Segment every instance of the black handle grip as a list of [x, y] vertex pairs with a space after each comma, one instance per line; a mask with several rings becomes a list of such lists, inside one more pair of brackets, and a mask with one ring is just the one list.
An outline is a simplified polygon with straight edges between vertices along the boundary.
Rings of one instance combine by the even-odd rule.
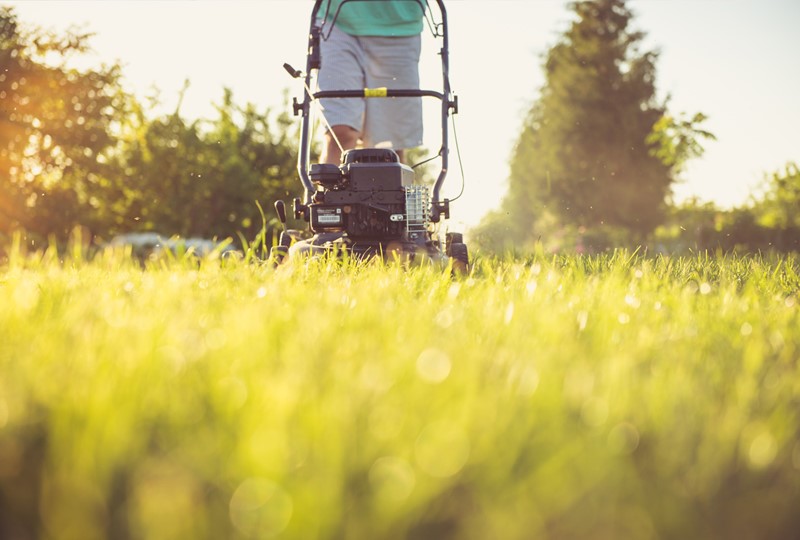
[[285, 225], [287, 220], [286, 214], [285, 203], [281, 200], [277, 200], [274, 204], [279, 219], [281, 223]]
[[283, 66], [286, 71], [294, 78], [300, 78], [302, 74], [303, 73], [299, 70], [294, 69], [290, 64], [284, 62]]

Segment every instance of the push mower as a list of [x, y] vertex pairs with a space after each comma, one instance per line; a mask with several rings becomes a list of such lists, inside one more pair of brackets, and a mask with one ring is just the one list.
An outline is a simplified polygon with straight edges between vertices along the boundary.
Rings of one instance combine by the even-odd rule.
[[[286, 230], [286, 205], [280, 200], [274, 203], [283, 231], [270, 254], [276, 265], [293, 257], [340, 254], [358, 257], [400, 257], [411, 262], [426, 260], [448, 264], [457, 272], [467, 271], [469, 264], [468, 250], [460, 233], [449, 232], [442, 238], [439, 233], [440, 222], [450, 217], [450, 201], [440, 197], [448, 169], [448, 117], [458, 112], [458, 100], [450, 90], [447, 17], [443, 0], [436, 0], [441, 18], [439, 22], [432, 21], [427, 0], [409, 0], [419, 4], [435, 38], [441, 39], [443, 90], [368, 88], [313, 91], [311, 87], [315, 73], [321, 66], [320, 42], [335, 22], [340, 10], [347, 3], [361, 0], [344, 0], [330, 20], [317, 21], [315, 15], [325, 0], [316, 0], [312, 10], [305, 73], [284, 64], [285, 69], [295, 78], [303, 78], [305, 90], [303, 100], [293, 99], [293, 113], [301, 118], [298, 170], [305, 194], [293, 200], [293, 216], [308, 223], [310, 238], [299, 240], [297, 231]], [[414, 168], [400, 162], [395, 150], [384, 148], [364, 148], [345, 151], [340, 164], [310, 163], [312, 122], [310, 116], [312, 103], [322, 98], [351, 99], [397, 99], [431, 97], [441, 101], [441, 149], [436, 157], [442, 164], [433, 188], [416, 181]]]

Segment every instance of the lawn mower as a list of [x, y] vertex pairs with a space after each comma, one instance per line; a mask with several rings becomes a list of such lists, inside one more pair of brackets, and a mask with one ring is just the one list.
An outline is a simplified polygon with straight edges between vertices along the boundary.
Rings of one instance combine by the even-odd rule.
[[[439, 22], [433, 22], [427, 0], [406, 0], [418, 3], [435, 38], [441, 39], [442, 91], [402, 88], [368, 88], [313, 91], [310, 86], [321, 65], [320, 42], [346, 3], [365, 0], [344, 0], [329, 20], [318, 21], [315, 15], [325, 0], [315, 0], [312, 12], [305, 73], [283, 64], [291, 76], [304, 79], [305, 92], [302, 101], [293, 100], [293, 113], [301, 118], [298, 170], [305, 194], [293, 200], [294, 217], [308, 223], [310, 238], [300, 239], [297, 231], [288, 231], [286, 206], [283, 201], [276, 201], [275, 207], [283, 229], [277, 245], [271, 249], [271, 259], [277, 264], [291, 257], [342, 254], [357, 257], [399, 257], [413, 262], [426, 260], [448, 264], [456, 271], [467, 271], [469, 264], [468, 250], [460, 233], [447, 232], [442, 239], [439, 232], [441, 220], [450, 218], [450, 200], [440, 198], [448, 167], [448, 117], [458, 112], [458, 100], [450, 90], [447, 18], [443, 0], [436, 0], [441, 17]], [[313, 102], [322, 98], [351, 99], [399, 99], [431, 97], [441, 101], [441, 149], [433, 159], [440, 159], [441, 169], [432, 187], [416, 181], [414, 168], [400, 162], [397, 152], [388, 148], [361, 148], [344, 151], [340, 164], [310, 163], [312, 122], [310, 114]]]

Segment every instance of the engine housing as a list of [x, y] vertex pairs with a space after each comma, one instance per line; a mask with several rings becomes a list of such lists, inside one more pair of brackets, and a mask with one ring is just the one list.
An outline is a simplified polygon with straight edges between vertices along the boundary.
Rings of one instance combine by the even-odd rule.
[[345, 151], [341, 165], [323, 164], [312, 164], [309, 176], [318, 189], [309, 207], [310, 228], [316, 233], [325, 232], [342, 232], [352, 239], [387, 240], [402, 239], [410, 230], [412, 224], [415, 237], [425, 224], [420, 224], [420, 219], [427, 219], [428, 207], [427, 189], [413, 185], [414, 171], [408, 166], [401, 163], [393, 150], [369, 148]]

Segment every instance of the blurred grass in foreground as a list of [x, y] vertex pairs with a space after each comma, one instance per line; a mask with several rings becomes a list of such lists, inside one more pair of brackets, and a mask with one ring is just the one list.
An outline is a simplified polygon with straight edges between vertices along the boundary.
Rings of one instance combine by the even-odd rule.
[[278, 269], [232, 261], [175, 259], [138, 266], [124, 253], [108, 252], [87, 263], [78, 252], [60, 263], [53, 252], [26, 256], [16, 251], [0, 269], [0, 537], [72, 539], [295, 538], [553, 538], [790, 538], [800, 530], [800, 358], [799, 273], [796, 258], [649, 258], [623, 253], [599, 257], [537, 256], [525, 261], [479, 261], [470, 276], [455, 281], [439, 270], [393, 265], [315, 262]]

